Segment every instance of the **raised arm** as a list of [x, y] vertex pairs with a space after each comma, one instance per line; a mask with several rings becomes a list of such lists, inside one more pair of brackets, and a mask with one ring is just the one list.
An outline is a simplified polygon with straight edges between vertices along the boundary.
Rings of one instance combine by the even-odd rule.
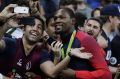
[[10, 27], [11, 25], [7, 22], [9, 19], [11, 17], [15, 15], [15, 13], [12, 13], [12, 10], [10, 10], [17, 6], [16, 4], [11, 4], [6, 7], [4, 9], [0, 14], [0, 49], [4, 49], [5, 48], [5, 44], [4, 40], [2, 40], [3, 37], [5, 33]]

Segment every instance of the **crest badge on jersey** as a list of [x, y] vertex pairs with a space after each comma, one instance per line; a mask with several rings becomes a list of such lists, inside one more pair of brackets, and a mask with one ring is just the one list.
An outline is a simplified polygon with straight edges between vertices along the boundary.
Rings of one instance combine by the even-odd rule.
[[117, 59], [115, 57], [111, 57], [110, 59], [110, 63], [113, 65], [115, 65], [117, 63]]

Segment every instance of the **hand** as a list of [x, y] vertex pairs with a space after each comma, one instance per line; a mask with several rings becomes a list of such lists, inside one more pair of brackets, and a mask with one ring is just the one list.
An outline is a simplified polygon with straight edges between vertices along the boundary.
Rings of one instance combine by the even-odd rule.
[[54, 41], [51, 45], [52, 51], [53, 51], [55, 56], [57, 57], [61, 57], [61, 49], [63, 45], [60, 41]]
[[99, 35], [98, 35], [97, 39], [97, 43], [103, 48], [109, 47], [108, 46], [108, 42], [103, 36]]
[[29, 4], [31, 8], [31, 13], [33, 14], [38, 12], [38, 3], [39, 5], [38, 1], [31, 1], [33, 0], [29, 1]]
[[19, 20], [18, 19], [14, 17], [15, 18], [10, 18], [7, 22], [7, 24], [10, 26], [7, 26], [11, 28], [16, 27], [17, 28], [18, 26], [19, 28], [24, 26], [25, 25], [21, 25], [17, 24], [19, 23]]
[[26, 72], [25, 74], [25, 78], [28, 79], [35, 79], [36, 75], [35, 73], [31, 72]]
[[116, 73], [119, 73], [120, 75], [120, 65], [119, 63], [116, 71]]
[[12, 13], [14, 8], [18, 5], [14, 4], [9, 4], [8, 6], [4, 8], [4, 9], [0, 14], [0, 16], [7, 18], [9, 18], [15, 15], [17, 13]]
[[84, 52], [83, 49], [84, 51], [84, 47], [80, 47], [82, 48], [75, 48], [71, 49], [70, 53], [72, 53], [70, 54], [76, 57], [84, 59], [88, 59], [92, 58], [93, 55], [90, 53]]
[[45, 30], [43, 33], [42, 39], [43, 38], [44, 41], [47, 41], [49, 38], [49, 36]]
[[10, 77], [5, 76], [0, 73], [0, 79], [14, 79], [12, 78], [8, 78]]

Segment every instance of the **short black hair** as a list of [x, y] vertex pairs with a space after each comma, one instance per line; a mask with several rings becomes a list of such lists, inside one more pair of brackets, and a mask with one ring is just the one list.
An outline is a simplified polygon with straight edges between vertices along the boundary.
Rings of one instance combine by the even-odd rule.
[[73, 11], [69, 8], [59, 8], [61, 9], [68, 13], [70, 17], [71, 18], [75, 18], [75, 15]]
[[42, 30], [45, 30], [45, 22], [43, 18], [38, 15], [34, 15], [30, 17], [33, 17], [40, 20], [42, 23]]
[[[23, 24], [24, 26], [29, 25], [33, 25], [36, 24], [32, 21], [36, 19], [37, 19], [41, 21], [42, 23], [42, 31], [46, 30], [45, 29], [45, 23], [43, 19], [39, 16], [37, 15], [33, 15], [35, 16], [30, 16], [21, 18], [21, 20], [19, 24]], [[29, 22], [28, 23], [28, 21], [29, 21]], [[32, 23], [31, 24], [31, 22], [32, 22]]]
[[77, 12], [76, 14], [75, 12], [75, 17], [76, 21], [75, 25], [75, 29], [78, 29], [78, 26], [81, 27], [85, 26], [84, 25], [84, 23], [87, 18], [85, 15], [79, 12]]
[[50, 21], [54, 16], [54, 15], [50, 16], [46, 19], [46, 26], [47, 28]]

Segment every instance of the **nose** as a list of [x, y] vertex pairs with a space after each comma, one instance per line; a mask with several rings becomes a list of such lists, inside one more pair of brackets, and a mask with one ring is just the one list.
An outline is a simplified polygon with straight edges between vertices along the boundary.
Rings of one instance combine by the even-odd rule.
[[55, 22], [60, 22], [61, 18], [59, 16], [55, 16], [54, 19]]
[[37, 30], [38, 29], [36, 25], [32, 26], [33, 28], [33, 30]]
[[89, 30], [93, 30], [93, 29], [92, 25], [90, 28], [89, 26]]

